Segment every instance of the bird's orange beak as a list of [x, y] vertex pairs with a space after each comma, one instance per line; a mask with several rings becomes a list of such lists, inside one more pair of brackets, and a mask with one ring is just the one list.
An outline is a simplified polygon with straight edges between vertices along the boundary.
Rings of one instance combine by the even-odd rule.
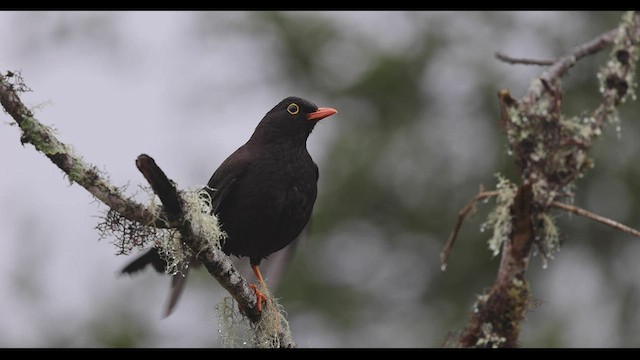
[[318, 110], [307, 115], [308, 120], [313, 120], [318, 121], [327, 117], [333, 115], [337, 113], [337, 110], [336, 110], [332, 108], [318, 108]]

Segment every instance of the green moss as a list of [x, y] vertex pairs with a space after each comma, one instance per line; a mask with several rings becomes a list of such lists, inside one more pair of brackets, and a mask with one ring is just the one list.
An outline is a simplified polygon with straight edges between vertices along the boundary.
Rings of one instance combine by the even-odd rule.
[[528, 283], [523, 280], [515, 279], [505, 287], [498, 288], [489, 294], [479, 296], [474, 308], [474, 317], [472, 321], [472, 326], [463, 339], [473, 339], [473, 343], [468, 346], [497, 348], [500, 347], [514, 347], [519, 344], [517, 343], [520, 331], [520, 325], [524, 319], [528, 310], [530, 294]]
[[514, 306], [509, 307], [510, 311], [505, 320], [509, 321], [508, 326], [518, 331], [519, 333], [519, 325], [524, 319], [529, 308], [530, 289], [527, 281], [513, 278], [511, 286], [508, 287], [507, 292], [509, 300]]
[[24, 115], [20, 126], [23, 131], [23, 142], [28, 142], [34, 145], [38, 151], [40, 151], [49, 156], [66, 152], [66, 147], [55, 139], [52, 129], [42, 124], [32, 117]]
[[69, 180], [70, 182], [83, 183], [84, 178], [87, 172], [86, 164], [85, 164], [81, 161], [73, 161], [71, 165], [71, 167], [68, 173]]

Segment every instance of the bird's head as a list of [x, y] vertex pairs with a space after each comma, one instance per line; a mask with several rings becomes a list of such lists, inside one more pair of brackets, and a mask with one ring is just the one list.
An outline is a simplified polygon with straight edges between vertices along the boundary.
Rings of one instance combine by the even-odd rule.
[[257, 127], [254, 136], [258, 135], [265, 140], [270, 140], [297, 139], [305, 141], [317, 123], [320, 120], [337, 113], [335, 109], [326, 107], [322, 108], [307, 100], [297, 97], [292, 96], [284, 99], [267, 113]]

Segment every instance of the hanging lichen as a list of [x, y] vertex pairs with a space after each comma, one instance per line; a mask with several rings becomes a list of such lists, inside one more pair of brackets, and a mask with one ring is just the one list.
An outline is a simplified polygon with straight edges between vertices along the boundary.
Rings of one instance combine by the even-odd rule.
[[281, 336], [291, 337], [289, 325], [286, 319], [286, 314], [283, 308], [273, 296], [269, 293], [267, 289], [263, 288], [261, 290], [268, 299], [263, 306], [260, 321], [252, 325], [238, 310], [232, 297], [224, 297], [217, 306], [215, 312], [218, 319], [218, 330], [222, 347], [231, 348], [245, 347], [254, 348], [281, 348]]
[[498, 174], [498, 183], [495, 189], [499, 192], [496, 197], [496, 205], [489, 215], [486, 222], [481, 225], [481, 231], [489, 230], [493, 230], [492, 236], [489, 240], [489, 248], [495, 256], [499, 254], [503, 242], [507, 240], [511, 231], [511, 214], [510, 209], [516, 194], [517, 187], [507, 179]]

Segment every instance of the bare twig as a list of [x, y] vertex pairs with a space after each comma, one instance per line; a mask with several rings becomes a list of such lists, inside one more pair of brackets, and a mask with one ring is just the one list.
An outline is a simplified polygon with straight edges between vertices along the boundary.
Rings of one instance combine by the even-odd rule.
[[542, 81], [534, 81], [525, 96], [521, 101], [525, 103], [532, 104], [539, 100], [545, 89], [544, 83], [551, 84], [555, 80], [561, 77], [582, 58], [599, 52], [608, 45], [612, 44], [620, 28], [615, 28], [595, 38], [588, 42], [576, 47], [568, 54], [560, 58], [544, 72], [539, 79]]
[[542, 59], [538, 59], [518, 58], [512, 57], [496, 51], [495, 56], [498, 60], [511, 64], [532, 65], [544, 66], [553, 65], [557, 60]]
[[640, 238], [640, 231], [634, 229], [625, 225], [600, 215], [594, 213], [576, 206], [566, 204], [559, 202], [555, 201], [551, 203], [551, 206], [562, 210], [582, 216], [593, 220], [609, 226], [616, 229], [635, 236]]
[[472, 212], [475, 208], [475, 203], [483, 199], [489, 198], [498, 194], [498, 191], [484, 191], [484, 188], [481, 184], [480, 188], [479, 193], [475, 196], [459, 211], [457, 221], [454, 229], [450, 235], [440, 255], [441, 265], [442, 271], [446, 270], [447, 262], [456, 238], [463, 222], [470, 212]]

